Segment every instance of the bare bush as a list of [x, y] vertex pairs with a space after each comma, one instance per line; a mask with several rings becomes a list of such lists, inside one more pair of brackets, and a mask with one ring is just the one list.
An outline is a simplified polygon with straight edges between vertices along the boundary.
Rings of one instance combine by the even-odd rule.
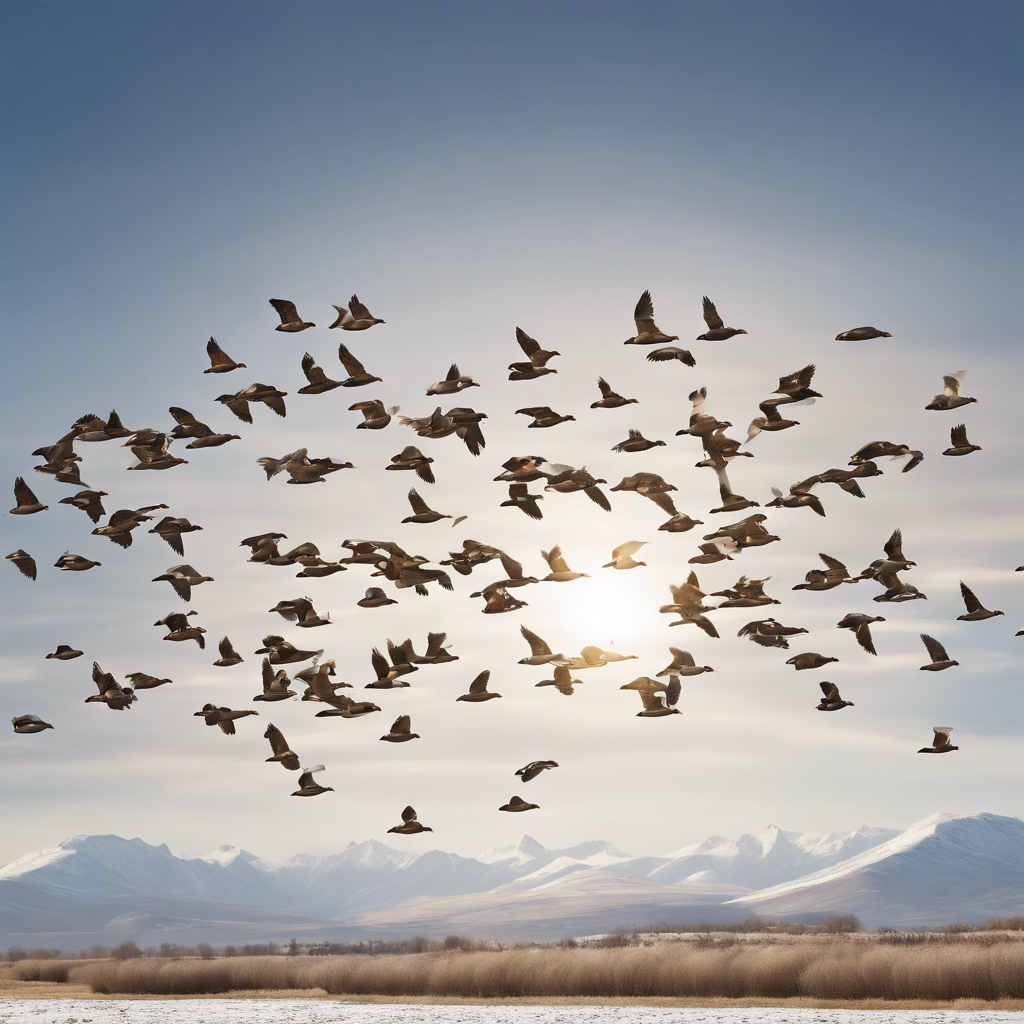
[[22, 959], [11, 968], [9, 976], [18, 980], [63, 983], [68, 982], [69, 970], [75, 963], [51, 959]]
[[405, 954], [384, 957], [361, 955], [323, 958], [241, 958], [212, 961], [144, 959], [114, 961], [74, 967], [70, 980], [89, 985], [96, 993], [197, 995], [246, 990], [321, 989], [335, 995], [442, 996], [503, 999], [529, 997], [808, 997], [846, 999], [992, 999], [1024, 996], [1024, 943], [1008, 941], [989, 946], [965, 942], [932, 944], [902, 948], [868, 941], [750, 945], [742, 942], [728, 947], [697, 948], [691, 943], [580, 949], [559, 948]]

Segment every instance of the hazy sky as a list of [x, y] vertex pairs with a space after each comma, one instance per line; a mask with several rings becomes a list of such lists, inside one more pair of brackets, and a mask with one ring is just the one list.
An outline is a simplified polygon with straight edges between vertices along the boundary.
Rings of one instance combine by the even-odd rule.
[[[39, 736], [2, 735], [0, 863], [77, 833], [115, 832], [195, 855], [229, 842], [271, 857], [330, 851], [364, 838], [471, 853], [531, 834], [550, 847], [601, 837], [637, 855], [772, 824], [803, 830], [905, 825], [939, 810], [1024, 814], [1022, 580], [1020, 344], [1020, 214], [1015, 5], [978, 3], [708, 4], [287, 4], [78, 2], [3, 5], [8, 336], [2, 479], [25, 473], [49, 512], [5, 519], [5, 552], [25, 547], [41, 565], [36, 584], [6, 568], [1, 717], [35, 712], [57, 727]], [[657, 614], [706, 531], [749, 514], [707, 516], [719, 494], [694, 438], [673, 436], [687, 422], [691, 389], [708, 387], [708, 409], [742, 432], [780, 376], [815, 361], [821, 401], [795, 411], [800, 427], [758, 437], [731, 479], [751, 499], [846, 461], [865, 442], [885, 438], [926, 451], [921, 468], [863, 481], [864, 501], [825, 486], [826, 520], [805, 509], [767, 510], [780, 542], [697, 571], [706, 591], [765, 575], [781, 607], [718, 612], [719, 641]], [[57, 502], [78, 490], [32, 471], [31, 451], [58, 438], [80, 414], [117, 409], [127, 425], [171, 428], [170, 404], [244, 440], [189, 454], [187, 467], [126, 477], [130, 454], [115, 443], [79, 444], [83, 477], [113, 510], [161, 502], [205, 528], [185, 540], [186, 560], [213, 578], [192, 599], [209, 647], [164, 643], [151, 623], [183, 605], [155, 576], [182, 559], [142, 529], [127, 552], [90, 532], [86, 516]], [[467, 594], [499, 576], [494, 563], [423, 600], [406, 589], [388, 609], [360, 610], [366, 567], [318, 580], [246, 562], [240, 538], [272, 529], [332, 554], [345, 537], [389, 538], [438, 562], [467, 536], [505, 548], [537, 576], [547, 572], [539, 551], [559, 542], [584, 581], [527, 587], [522, 612], [485, 617]], [[384, 713], [354, 722], [316, 719], [309, 704], [259, 705], [259, 639], [270, 631], [326, 653], [358, 689], [371, 679], [370, 647], [444, 629], [460, 662], [420, 669], [410, 689], [375, 693]], [[682, 536], [657, 532], [664, 513], [635, 494], [613, 494], [610, 516], [581, 495], [546, 495], [542, 523], [498, 506], [508, 492], [492, 480], [508, 456], [529, 453], [587, 468], [610, 482], [649, 469], [678, 485], [677, 506], [708, 524]], [[420, 440], [400, 425], [358, 433], [351, 402], [376, 396], [414, 416], [435, 408], [424, 392], [455, 361], [484, 386], [448, 402], [485, 411], [486, 452], [474, 460], [457, 440]], [[875, 606], [873, 582], [814, 595], [790, 590], [824, 551], [861, 570], [898, 525], [927, 601]], [[384, 384], [298, 397], [304, 350], [337, 377], [333, 309], [355, 291], [387, 325], [343, 339]], [[572, 699], [532, 685], [548, 673], [519, 665], [522, 622], [571, 655], [590, 642], [641, 657], [587, 673]], [[683, 681], [682, 716], [647, 721], [622, 683], [665, 667], [671, 643], [717, 671]], [[412, 442], [436, 459], [437, 485], [419, 487], [437, 510], [470, 517], [464, 524], [401, 525], [412, 475], [382, 472], [390, 457]], [[644, 349], [623, 346], [642, 289], [652, 289], [659, 325], [693, 350], [698, 367], [647, 363]], [[268, 483], [254, 460], [304, 447], [357, 465], [311, 488]], [[122, 714], [87, 705], [92, 659], [119, 677], [136, 670], [175, 679]], [[290, 799], [296, 776], [266, 763], [268, 720], [337, 792], [312, 800]], [[288, 390], [286, 421], [257, 406], [249, 428], [212, 400], [256, 380]], [[509, 384], [516, 324], [560, 353], [557, 376]], [[742, 623], [768, 615], [812, 631], [784, 653], [735, 637]], [[960, 412], [924, 412], [943, 375], [965, 367], [975, 404]], [[334, 623], [299, 631], [266, 611], [280, 599], [305, 595]], [[883, 614], [873, 659], [833, 625], [849, 610]], [[703, 293], [746, 335], [720, 345], [697, 342]], [[190, 715], [207, 702], [261, 710], [228, 738]], [[270, 296], [292, 298], [316, 330], [277, 334]], [[954, 725], [961, 751], [944, 758], [916, 757], [933, 724]], [[960, 578], [1006, 617], [961, 624]], [[578, 420], [546, 431], [529, 430], [516, 408], [548, 404]], [[648, 539], [640, 570], [601, 570], [613, 545]], [[819, 679], [833, 679], [856, 706], [834, 716], [815, 713]], [[937, 635], [961, 667], [927, 674], [919, 632]], [[483, 667], [504, 699], [479, 706], [454, 701]], [[591, 412], [599, 373], [640, 405]], [[203, 376], [211, 333], [247, 370]], [[637, 456], [610, 452], [632, 426], [669, 445]], [[793, 672], [784, 659], [805, 649], [841, 658], [825, 672]], [[434, 836], [385, 836], [410, 801]], [[981, 453], [945, 460], [950, 427], [963, 420]], [[512, 773], [531, 758], [557, 759], [563, 767], [522, 788]], [[101, 560], [103, 567], [75, 575], [51, 567], [65, 548]], [[377, 741], [400, 712], [423, 739], [397, 746]], [[846, 347], [831, 338], [866, 323], [894, 337]], [[232, 670], [210, 667], [225, 632], [247, 660]], [[495, 811], [516, 791], [542, 806], [523, 818]], [[61, 642], [86, 651], [69, 664], [42, 659]]]

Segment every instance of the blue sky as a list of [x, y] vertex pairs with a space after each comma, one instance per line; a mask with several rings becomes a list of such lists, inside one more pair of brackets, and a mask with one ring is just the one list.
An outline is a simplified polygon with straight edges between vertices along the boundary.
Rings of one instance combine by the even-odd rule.
[[[465, 452], [442, 448], [437, 507], [471, 511], [468, 536], [508, 545], [524, 562], [576, 529], [587, 554], [656, 529], [659, 520], [622, 495], [610, 522], [578, 522], [578, 505], [552, 505], [542, 530], [491, 511], [498, 463], [542, 443], [512, 412], [536, 401], [587, 413], [598, 372], [645, 402], [631, 413], [541, 433], [545, 455], [610, 474], [673, 467], [692, 515], [709, 508], [716, 489], [674, 431], [685, 423], [688, 390], [705, 383], [739, 428], [780, 374], [815, 359], [826, 398], [803, 417], [807, 426], [755, 442], [758, 457], [733, 476], [760, 492], [844, 461], [858, 445], [893, 431], [938, 455], [955, 414], [921, 412], [945, 373], [967, 366], [972, 439], [986, 450], [966, 460], [929, 460], [910, 477], [886, 475], [857, 507], [827, 496], [844, 518], [790, 527], [789, 548], [706, 571], [716, 590], [744, 571], [778, 574], [787, 593], [825, 548], [861, 568], [896, 524], [928, 546], [931, 601], [895, 607], [907, 630], [870, 672], [880, 692], [916, 684], [917, 634], [955, 618], [957, 572], [974, 570], [978, 593], [1008, 615], [961, 633], [985, 668], [972, 685], [988, 687], [980, 707], [942, 673], [934, 708], [913, 695], [878, 710], [840, 759], [852, 780], [838, 808], [799, 786], [806, 758], [781, 751], [762, 785], [750, 746], [770, 711], [765, 688], [796, 684], [733, 637], [718, 651], [687, 635], [684, 645], [734, 666], [692, 701], [736, 770], [697, 785], [699, 758], [670, 824], [633, 799], [644, 746], [622, 740], [621, 763], [565, 781], [574, 809], [529, 829], [552, 846], [600, 836], [642, 854], [775, 821], [788, 829], [905, 824], [941, 809], [1022, 813], [1019, 676], [1020, 581], [1004, 574], [1024, 559], [1018, 512], [1021, 411], [1006, 375], [1019, 359], [1020, 173], [1016, 5], [976, 3], [482, 4], [87, 3], [4, 4], [8, 333], [3, 478], [27, 471], [51, 512], [5, 523], [8, 546], [38, 553], [40, 583], [7, 579], [16, 601], [0, 693], [15, 714], [32, 694], [68, 723], [40, 744], [0, 741], [15, 829], [0, 845], [0, 861], [75, 832], [116, 831], [198, 852], [229, 841], [271, 856], [366, 838], [405, 801], [401, 777], [378, 801], [361, 798], [348, 808], [351, 825], [324, 832], [304, 801], [283, 801], [290, 831], [265, 835], [260, 734], [230, 747], [140, 706], [124, 717], [77, 705], [92, 656], [56, 667], [39, 655], [78, 619], [102, 630], [110, 670], [134, 671], [126, 651], [181, 679], [181, 692], [144, 694], [150, 708], [250, 696], [191, 652], [163, 651], [149, 624], [172, 607], [149, 581], [175, 559], [150, 536], [126, 552], [86, 533], [84, 518], [51, 500], [74, 492], [31, 472], [26, 452], [59, 436], [79, 414], [116, 407], [130, 426], [162, 425], [172, 403], [226, 429], [215, 395], [266, 379], [295, 394], [302, 351], [333, 360], [327, 316], [355, 290], [389, 324], [354, 338], [352, 349], [387, 382], [374, 392], [418, 416], [433, 407], [422, 393], [455, 358], [484, 385], [470, 403], [489, 413], [489, 448], [468, 479]], [[168, 474], [122, 475], [127, 453], [110, 445], [83, 445], [89, 483], [111, 492], [107, 510], [161, 501], [208, 528], [186, 552], [227, 582], [195, 599], [212, 635], [270, 630], [266, 609], [300, 585], [254, 573], [233, 548], [237, 537], [282, 523], [328, 548], [403, 509], [405, 482], [376, 470], [413, 437], [397, 425], [368, 438], [334, 394], [291, 404], [284, 424], [259, 417], [244, 439]], [[641, 290], [651, 288], [662, 329], [696, 338], [704, 292], [752, 335], [726, 346], [694, 348], [699, 368], [661, 376], [622, 344]], [[506, 637], [510, 665], [520, 656], [516, 616], [485, 617], [461, 595], [380, 618], [379, 634], [430, 627], [437, 607], [468, 672]], [[913, 763], [905, 786], [872, 752], [904, 733], [913, 747], [935, 712], [969, 720], [992, 760], [954, 764], [953, 782]], [[478, 749], [442, 739], [408, 769], [453, 792], [471, 766], [470, 806], [508, 798], [505, 768], [491, 783], [485, 733]], [[360, 475], [319, 488], [266, 488], [253, 459], [303, 445], [356, 462]], [[365, 580], [354, 572], [311, 584], [340, 625], [316, 631], [368, 672], [364, 620], [347, 616]], [[515, 386], [503, 381], [516, 323], [566, 354], [559, 377]], [[470, 852], [502, 841], [521, 824], [459, 815], [454, 801], [437, 844]], [[126, 799], [113, 810], [83, 785], [69, 805], [60, 787], [70, 765], [105, 771], [135, 765]], [[662, 603], [696, 542], [651, 533], [662, 551], [653, 598], [629, 572], [623, 601]], [[606, 450], [633, 424], [671, 440], [671, 457], [625, 464]], [[633, 710], [606, 681], [590, 725], [615, 745]], [[385, 773], [394, 750], [320, 751], [328, 769]], [[290, 296], [319, 328], [296, 338], [274, 332], [269, 296]], [[211, 334], [251, 368], [223, 378], [202, 377], [204, 341]], [[69, 578], [49, 568], [65, 546], [110, 561], [110, 572]], [[623, 679], [661, 669], [679, 632], [656, 621], [651, 660], [615, 669]], [[731, 682], [755, 688], [734, 748], [724, 741], [736, 715], [720, 705]], [[838, 331], [872, 322], [895, 338], [841, 351], [829, 341]], [[214, 814], [197, 795], [213, 769], [238, 814]], [[508, 718], [509, 758], [538, 756], [514, 744], [537, 704]], [[441, 558], [451, 531], [444, 534], [392, 532]], [[534, 625], [569, 601], [529, 597]], [[154, 792], [183, 809], [172, 825], [153, 811]], [[824, 594], [822, 622], [852, 609]], [[584, 809], [597, 792], [612, 792], [608, 814]], [[298, 735], [303, 708], [274, 711]], [[779, 618], [814, 617], [816, 606], [803, 600]], [[384, 486], [369, 510], [357, 497]], [[255, 694], [258, 658], [244, 666]], [[173, 750], [174, 784], [160, 764]]]

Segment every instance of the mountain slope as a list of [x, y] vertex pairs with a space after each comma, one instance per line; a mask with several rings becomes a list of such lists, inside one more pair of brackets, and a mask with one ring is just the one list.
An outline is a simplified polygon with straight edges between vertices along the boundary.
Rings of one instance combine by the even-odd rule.
[[879, 925], [941, 924], [957, 920], [976, 922], [990, 916], [1024, 914], [1024, 820], [985, 813], [970, 815], [937, 814], [909, 828], [894, 838], [823, 870], [742, 897], [732, 902], [765, 915], [788, 917], [836, 912], [853, 912], [865, 923]]

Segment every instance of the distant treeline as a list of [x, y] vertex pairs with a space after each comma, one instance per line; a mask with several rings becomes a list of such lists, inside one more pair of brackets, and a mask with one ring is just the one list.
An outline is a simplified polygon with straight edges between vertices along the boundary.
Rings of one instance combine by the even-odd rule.
[[990, 918], [977, 925], [955, 922], [942, 926], [901, 930], [883, 927], [865, 932], [856, 915], [833, 915], [814, 925], [756, 917], [733, 923], [700, 922], [682, 923], [659, 922], [635, 926], [620, 926], [607, 935], [589, 939], [566, 938], [554, 943], [502, 943], [459, 935], [450, 935], [440, 941], [418, 936], [402, 939], [349, 942], [301, 942], [293, 938], [288, 943], [230, 944], [218, 949], [206, 943], [189, 946], [173, 943], [141, 947], [129, 939], [113, 947], [94, 945], [69, 954], [54, 948], [25, 949], [18, 946], [9, 946], [4, 959], [11, 963], [25, 960], [50, 961], [72, 958], [84, 960], [177, 959], [211, 960], [217, 958], [299, 956], [368, 956], [480, 951], [500, 952], [511, 949], [574, 948], [611, 949], [642, 944], [641, 936], [648, 934], [691, 934], [698, 944], [706, 944], [715, 934], [804, 935], [837, 935], [864, 933], [891, 944], [910, 944], [943, 940], [964, 934], [1024, 930], [1024, 916]]

